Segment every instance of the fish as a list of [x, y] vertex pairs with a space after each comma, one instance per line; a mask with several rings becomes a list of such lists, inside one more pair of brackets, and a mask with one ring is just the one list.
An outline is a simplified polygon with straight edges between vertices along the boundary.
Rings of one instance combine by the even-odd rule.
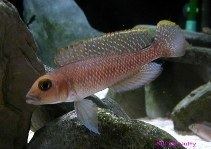
[[206, 141], [211, 142], [211, 123], [205, 122], [201, 123], [195, 123], [190, 125], [189, 128], [192, 132], [201, 138]]
[[116, 92], [122, 92], [138, 88], [153, 81], [162, 71], [162, 66], [152, 61], [162, 57], [166, 58], [171, 57], [179, 57], [184, 55], [186, 47], [188, 44], [184, 36], [180, 27], [171, 21], [164, 20], [157, 23], [155, 37], [152, 38], [146, 29], [133, 29], [111, 33], [79, 42], [62, 49], [60, 53], [55, 57], [55, 61], [59, 67], [56, 69], [42, 76], [36, 80], [28, 92], [26, 96], [28, 104], [38, 105], [49, 104], [54, 104], [64, 102], [74, 102], [74, 105], [78, 120], [88, 129], [93, 132], [99, 134], [97, 114], [98, 107], [90, 100], [84, 99], [87, 97], [106, 88], [108, 88]]
[[202, 30], [202, 32], [206, 34], [211, 35], [211, 28], [207, 27], [203, 27]]

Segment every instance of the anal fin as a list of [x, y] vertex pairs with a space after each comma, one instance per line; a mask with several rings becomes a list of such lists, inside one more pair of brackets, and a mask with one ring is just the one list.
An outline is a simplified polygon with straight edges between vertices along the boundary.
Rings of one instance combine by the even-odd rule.
[[161, 64], [156, 64], [158, 63], [151, 62], [141, 67], [138, 72], [129, 78], [126, 79], [117, 83], [109, 88], [116, 92], [122, 92], [135, 89], [140, 87], [151, 82], [152, 81], [161, 73], [162, 69]]

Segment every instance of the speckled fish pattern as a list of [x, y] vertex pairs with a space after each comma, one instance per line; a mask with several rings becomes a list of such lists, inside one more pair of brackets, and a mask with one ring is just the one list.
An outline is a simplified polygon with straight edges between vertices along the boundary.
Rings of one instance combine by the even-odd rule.
[[80, 98], [84, 98], [88, 95], [89, 95], [93, 94], [114, 84], [121, 80], [129, 77], [138, 72], [141, 67], [142, 66], [147, 63], [159, 57], [160, 57], [161, 52], [157, 52], [159, 51], [153, 47], [150, 47], [146, 50], [144, 50], [140, 52], [130, 53], [118, 55], [99, 57], [85, 60], [74, 63], [74, 65], [70, 64], [63, 67], [59, 69], [60, 73], [62, 73], [71, 83], [75, 90], [77, 94]]

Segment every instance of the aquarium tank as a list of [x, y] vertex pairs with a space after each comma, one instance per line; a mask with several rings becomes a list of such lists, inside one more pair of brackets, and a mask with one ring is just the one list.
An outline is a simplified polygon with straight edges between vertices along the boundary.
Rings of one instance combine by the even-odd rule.
[[0, 149], [176, 149], [211, 149], [211, 31], [211, 0], [176, 0], [172, 1], [164, 0], [160, 1], [152, 0], [110, 0], [104, 1], [92, 0], [0, 0]]

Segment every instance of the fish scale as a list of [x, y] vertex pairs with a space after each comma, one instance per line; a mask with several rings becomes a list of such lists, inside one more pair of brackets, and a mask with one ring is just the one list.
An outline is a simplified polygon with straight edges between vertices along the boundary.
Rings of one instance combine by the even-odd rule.
[[[123, 79], [128, 77], [133, 74], [139, 69], [147, 62], [149, 62], [156, 58], [160, 57], [160, 52], [158, 52], [158, 49], [154, 49], [154, 47], [149, 47], [148, 50], [135, 53], [118, 55], [119, 56], [108, 57], [108, 56], [81, 61], [74, 64], [75, 66], [75, 70], [73, 67], [72, 70], [74, 71], [70, 71], [66, 72], [66, 70], [70, 70], [68, 65], [65, 65], [67, 66], [61, 68], [61, 72], [75, 84], [74, 86], [78, 96], [81, 98], [85, 98], [87, 95], [92, 94], [112, 85], [113, 84], [118, 82]], [[73, 64], [68, 64], [71, 65], [70, 68]], [[152, 51], [156, 51], [156, 53], [154, 52]]]
[[135, 30], [124, 31], [116, 33], [114, 33], [86, 41], [81, 43], [77, 43], [73, 45], [71, 45], [65, 48], [60, 49], [60, 52], [56, 57], [54, 62], [60, 66], [63, 66], [73, 62], [76, 62], [80, 60], [94, 57], [110, 55], [117, 54], [115, 55], [121, 54], [126, 52], [128, 53], [140, 51], [140, 50], [145, 48], [151, 44], [153, 40], [153, 39], [145, 29], [133, 29]]

